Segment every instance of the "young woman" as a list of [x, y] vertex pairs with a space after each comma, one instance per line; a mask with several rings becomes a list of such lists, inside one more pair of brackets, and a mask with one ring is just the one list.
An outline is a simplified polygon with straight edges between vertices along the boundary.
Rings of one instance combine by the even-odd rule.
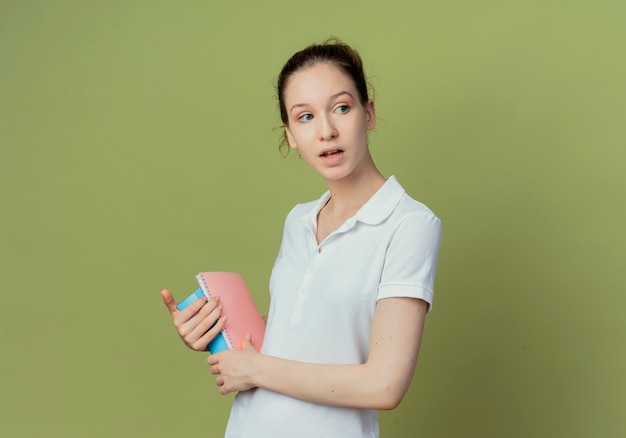
[[[283, 67], [278, 80], [279, 105], [286, 141], [325, 181], [329, 190], [317, 200], [295, 206], [286, 218], [281, 246], [270, 280], [271, 301], [264, 343], [259, 353], [244, 339], [242, 351], [228, 350], [207, 357], [221, 394], [237, 392], [226, 431], [226, 437], [379, 437], [377, 410], [396, 408], [409, 387], [417, 360], [425, 318], [433, 300], [433, 285], [440, 244], [441, 222], [426, 206], [410, 198], [394, 177], [385, 178], [375, 166], [368, 147], [368, 131], [374, 128], [376, 119], [374, 102], [369, 99], [362, 63], [358, 53], [340, 41], [333, 40], [298, 51]], [[179, 313], [170, 292], [161, 291], [181, 338], [191, 349], [202, 350], [223, 326], [218, 301], [197, 302]]]

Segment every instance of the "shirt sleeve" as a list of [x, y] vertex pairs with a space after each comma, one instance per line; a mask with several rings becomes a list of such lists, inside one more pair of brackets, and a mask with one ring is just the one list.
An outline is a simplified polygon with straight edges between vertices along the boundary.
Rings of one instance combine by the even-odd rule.
[[417, 212], [408, 216], [399, 224], [388, 246], [377, 299], [396, 297], [409, 297], [421, 299], [428, 303], [428, 312], [432, 309], [434, 297], [434, 284], [441, 239], [441, 221], [433, 213]]

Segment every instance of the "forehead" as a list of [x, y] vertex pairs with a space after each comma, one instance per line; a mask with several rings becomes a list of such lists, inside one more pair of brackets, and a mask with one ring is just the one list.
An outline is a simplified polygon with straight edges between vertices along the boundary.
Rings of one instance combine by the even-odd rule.
[[357, 97], [356, 87], [351, 77], [340, 68], [333, 64], [324, 62], [319, 62], [301, 69], [292, 74], [286, 84], [284, 94], [285, 100], [289, 101], [305, 99], [321, 98], [335, 94], [340, 91], [347, 91]]

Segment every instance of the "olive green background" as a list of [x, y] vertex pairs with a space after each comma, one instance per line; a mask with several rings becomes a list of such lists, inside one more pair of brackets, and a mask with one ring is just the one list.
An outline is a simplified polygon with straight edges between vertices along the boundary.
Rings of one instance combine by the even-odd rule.
[[178, 339], [157, 291], [168, 286], [180, 299], [195, 289], [194, 273], [205, 270], [241, 271], [263, 312], [267, 310], [269, 273], [279, 246], [283, 219], [294, 203], [314, 199], [325, 189], [323, 182], [294, 155], [283, 159], [276, 148], [280, 131], [273, 84], [283, 61], [304, 46], [335, 34], [361, 50], [375, 94], [379, 119], [371, 138], [372, 151], [384, 175], [395, 174], [412, 196], [428, 204], [444, 221], [444, 233], [434, 310], [430, 315], [413, 385], [399, 409], [380, 414], [383, 437], [625, 437], [626, 301], [626, 8], [622, 1], [383, 1], [375, 2], [129, 1], [4, 1], [0, 3], [0, 435], [9, 437], [222, 436], [232, 398], [218, 396], [203, 354], [188, 351]]

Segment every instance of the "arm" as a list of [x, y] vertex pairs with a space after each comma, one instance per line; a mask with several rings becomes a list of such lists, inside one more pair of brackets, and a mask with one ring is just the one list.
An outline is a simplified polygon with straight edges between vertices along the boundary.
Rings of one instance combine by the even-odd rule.
[[165, 289], [161, 289], [161, 295], [164, 303], [171, 315], [175, 327], [179, 335], [188, 348], [197, 351], [206, 351], [207, 346], [212, 339], [222, 330], [226, 319], [225, 317], [220, 318], [221, 310], [219, 303], [219, 298], [212, 297], [211, 300], [201, 299], [196, 300], [183, 310], [179, 311], [176, 306], [177, 305], [171, 293]]
[[368, 360], [363, 364], [348, 365], [303, 363], [259, 354], [247, 343], [242, 351], [231, 350], [209, 356], [207, 360], [211, 367], [211, 372], [218, 375], [216, 382], [222, 394], [259, 387], [299, 399], [326, 405], [371, 409], [393, 409], [400, 403], [411, 382], [418, 356], [427, 308], [427, 302], [412, 298], [387, 298], [378, 301], [374, 315]]

